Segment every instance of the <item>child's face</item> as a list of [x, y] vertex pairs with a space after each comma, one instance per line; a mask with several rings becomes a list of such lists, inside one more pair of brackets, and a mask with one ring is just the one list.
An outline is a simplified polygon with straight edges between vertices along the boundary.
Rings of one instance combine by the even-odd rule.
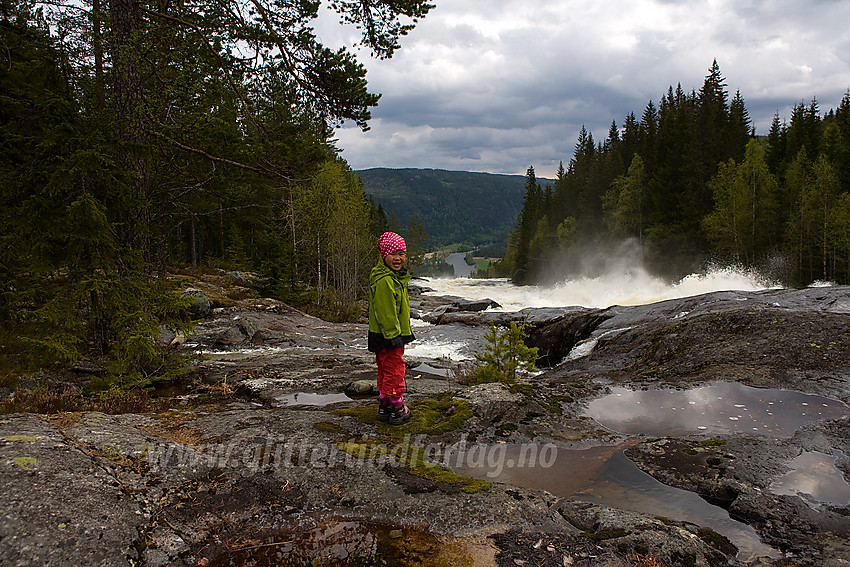
[[402, 250], [397, 250], [387, 255], [384, 259], [385, 264], [391, 269], [395, 271], [399, 271], [404, 267], [406, 260], [406, 252]]

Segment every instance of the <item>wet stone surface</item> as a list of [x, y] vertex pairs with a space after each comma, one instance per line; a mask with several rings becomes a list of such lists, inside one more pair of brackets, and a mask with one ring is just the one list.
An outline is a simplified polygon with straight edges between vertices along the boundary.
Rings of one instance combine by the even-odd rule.
[[[203, 353], [190, 383], [175, 391], [170, 411], [143, 415], [68, 414], [57, 416], [13, 415], [0, 417], [0, 564], [17, 565], [536, 565], [627, 566], [638, 565], [813, 565], [831, 567], [850, 564], [850, 508], [776, 486], [804, 451], [831, 457], [831, 482], [850, 478], [850, 420], [840, 407], [850, 401], [850, 304], [847, 287], [813, 290], [713, 294], [636, 308], [534, 310], [529, 317], [538, 324], [532, 339], [551, 349], [550, 368], [517, 384], [462, 385], [445, 371], [446, 361], [416, 355], [423, 368], [409, 367], [407, 400], [415, 419], [400, 428], [378, 423], [375, 393], [348, 387], [374, 380], [374, 362], [365, 348], [365, 324], [330, 324], [274, 303], [212, 311], [184, 347]], [[621, 388], [684, 391], [725, 382], [796, 392], [833, 399], [836, 412], [795, 426], [782, 436], [754, 429], [652, 431], [648, 434], [606, 426], [588, 416], [586, 408]], [[612, 506], [594, 495], [617, 458], [627, 459], [655, 482], [697, 496], [754, 533], [765, 555], [741, 554], [732, 541], [698, 521]], [[527, 483], [482, 475], [456, 476], [458, 458], [485, 467], [520, 462], [520, 450], [533, 446], [561, 452], [591, 450], [599, 458], [583, 489], [556, 494], [533, 478]], [[413, 296], [420, 311], [443, 325], [417, 325], [416, 336], [439, 346], [452, 332], [473, 351], [481, 348], [485, 323], [514, 321], [522, 315], [464, 310], [451, 301]], [[564, 359], [571, 348], [586, 338], [597, 341], [579, 357]], [[579, 466], [564, 466], [563, 477], [579, 474]]]

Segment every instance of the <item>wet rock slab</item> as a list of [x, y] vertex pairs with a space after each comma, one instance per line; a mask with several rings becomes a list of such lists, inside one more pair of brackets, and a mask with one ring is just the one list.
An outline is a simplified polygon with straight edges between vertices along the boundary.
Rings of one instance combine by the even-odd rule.
[[[310, 564], [347, 545], [368, 561], [418, 564], [631, 566], [655, 560], [667, 565], [740, 565], [744, 562], [719, 534], [694, 524], [555, 496], [542, 490], [495, 483], [487, 490], [464, 492], [441, 476], [428, 477], [407, 462], [381, 452], [383, 447], [443, 451], [463, 441], [491, 446], [540, 442], [570, 449], [631, 443], [630, 458], [659, 481], [702, 495], [755, 528], [765, 541], [793, 554], [795, 563], [832, 567], [847, 564], [847, 505], [822, 505], [800, 496], [771, 494], [770, 483], [801, 450], [850, 452], [846, 418], [817, 421], [784, 438], [737, 434], [711, 436], [717, 445], [704, 446], [702, 437], [687, 434], [650, 438], [611, 431], [583, 415], [584, 405], [623, 383], [645, 388], [688, 387], [719, 380], [790, 389], [850, 401], [850, 351], [847, 288], [837, 289], [714, 294], [635, 308], [535, 310], [520, 314], [441, 310], [440, 320], [463, 328], [464, 341], [483, 325], [529, 318], [550, 346], [552, 369], [518, 384], [465, 386], [448, 377], [409, 369], [410, 404], [445, 404], [447, 414], [467, 407], [471, 413], [453, 428], [431, 432], [378, 425], [374, 392], [351, 393], [350, 400], [323, 405], [280, 404], [280, 396], [298, 393], [340, 394], [352, 383], [374, 380], [374, 361], [365, 348], [365, 324], [329, 324], [278, 304], [215, 310], [187, 341], [187, 348], [204, 352], [189, 393], [175, 400], [173, 410], [160, 414], [110, 416], [93, 412], [49, 418], [22, 414], [0, 417], [0, 564], [43, 565], [223, 565], [270, 561]], [[586, 355], [568, 361], [561, 355], [586, 338], [597, 341]], [[428, 298], [419, 309], [432, 311], [447, 303]], [[845, 479], [850, 478], [850, 460], [835, 461]], [[786, 565], [786, 559], [761, 558], [761, 565]], [[458, 549], [457, 557], [439, 556], [437, 548]]]

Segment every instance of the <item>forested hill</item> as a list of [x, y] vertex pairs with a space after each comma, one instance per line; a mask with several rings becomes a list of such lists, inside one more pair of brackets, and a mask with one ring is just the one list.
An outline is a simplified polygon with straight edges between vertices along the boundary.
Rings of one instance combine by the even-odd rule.
[[521, 175], [508, 175], [427, 169], [398, 169], [375, 168], [357, 171], [361, 178], [365, 195], [371, 195], [376, 204], [380, 204], [388, 217], [396, 216], [402, 228], [406, 227], [412, 215], [428, 232], [430, 246], [456, 243], [481, 244], [493, 242], [504, 243], [510, 231], [515, 228], [517, 216], [523, 204], [525, 177]]

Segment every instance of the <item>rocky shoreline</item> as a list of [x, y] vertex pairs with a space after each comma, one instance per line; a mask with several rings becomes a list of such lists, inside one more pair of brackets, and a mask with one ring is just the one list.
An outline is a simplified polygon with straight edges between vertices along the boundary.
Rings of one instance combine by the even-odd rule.
[[[202, 352], [190, 383], [168, 394], [172, 408], [165, 412], [111, 415], [94, 412], [51, 415], [16, 414], [0, 416], [0, 563], [7, 565], [470, 565], [812, 565], [831, 567], [850, 564], [850, 507], [770, 492], [771, 481], [802, 451], [831, 455], [845, 482], [850, 478], [850, 414], [810, 422], [785, 437], [753, 434], [697, 435], [654, 437], [614, 432], [583, 414], [586, 404], [623, 384], [636, 389], [685, 388], [720, 381], [802, 392], [850, 403], [850, 287], [716, 293], [633, 308], [532, 310], [520, 315], [483, 311], [489, 304], [413, 293], [414, 310], [430, 325], [414, 329], [420, 337], [453, 328], [475, 344], [488, 322], [503, 323], [523, 317], [536, 325], [529, 340], [540, 349], [544, 372], [515, 384], [464, 385], [440, 368], [446, 361], [418, 359], [408, 373], [408, 399], [417, 419], [396, 429], [375, 421], [376, 402], [368, 386], [374, 375], [374, 361], [365, 348], [365, 324], [330, 324], [273, 301], [248, 299], [206, 315], [183, 347]], [[770, 555], [745, 557], [730, 541], [710, 528], [660, 515], [623, 510], [542, 490], [470, 477], [434, 465], [463, 442], [485, 447], [545, 445], [564, 450], [607, 448], [624, 453], [645, 472], [666, 485], [696, 493], [754, 529]], [[587, 347], [582, 356], [568, 357], [578, 344]]]

